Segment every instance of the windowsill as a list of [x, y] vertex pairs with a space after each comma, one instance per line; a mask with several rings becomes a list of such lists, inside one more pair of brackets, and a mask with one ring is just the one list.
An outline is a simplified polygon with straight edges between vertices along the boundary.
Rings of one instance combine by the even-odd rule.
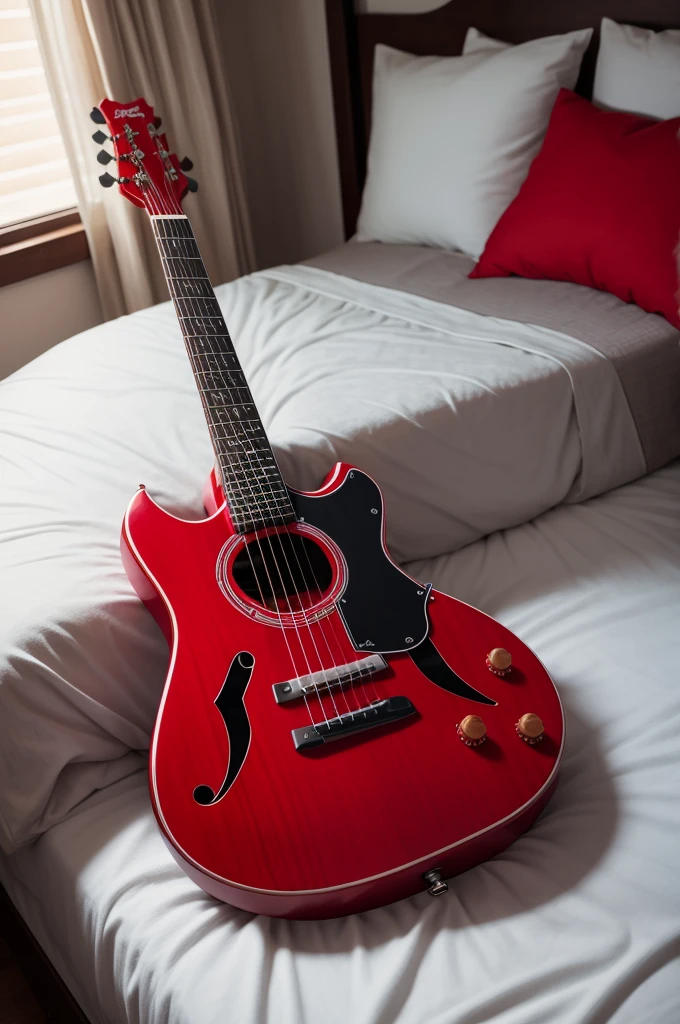
[[0, 287], [51, 271], [87, 259], [89, 251], [85, 232], [77, 210], [69, 210], [33, 220], [0, 228]]

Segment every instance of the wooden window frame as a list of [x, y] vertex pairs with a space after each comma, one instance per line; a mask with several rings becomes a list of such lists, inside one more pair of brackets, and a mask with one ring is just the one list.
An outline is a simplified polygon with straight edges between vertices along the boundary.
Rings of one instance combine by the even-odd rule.
[[85, 231], [77, 210], [72, 209], [9, 225], [0, 229], [0, 287], [20, 281], [88, 259], [90, 254]]

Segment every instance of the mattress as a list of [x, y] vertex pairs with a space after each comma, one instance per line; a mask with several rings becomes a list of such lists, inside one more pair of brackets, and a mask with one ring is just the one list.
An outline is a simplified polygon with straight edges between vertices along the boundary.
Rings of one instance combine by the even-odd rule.
[[452, 881], [447, 895], [434, 900], [426, 893], [367, 914], [326, 922], [291, 922], [255, 917], [214, 902], [182, 875], [159, 837], [149, 805], [144, 771], [136, 772], [89, 797], [31, 846], [0, 860], [2, 883], [94, 1024], [277, 1024], [294, 1021], [298, 1024], [536, 1024], [676, 1024], [680, 1016], [680, 884], [677, 871], [680, 822], [680, 691], [676, 683], [680, 654], [680, 463], [582, 505], [553, 509], [527, 524], [494, 534], [458, 552], [410, 564], [412, 573], [496, 616], [531, 644], [553, 674], [564, 702], [567, 736], [561, 779], [554, 798], [532, 829], [504, 854]]
[[359, 281], [409, 293], [484, 316], [530, 324], [560, 332], [590, 345], [613, 363], [634, 419], [648, 473], [680, 455], [680, 332], [659, 315], [648, 314], [632, 303], [625, 303], [609, 293], [568, 282], [524, 279], [515, 277], [471, 280], [467, 277], [476, 262], [462, 253], [413, 245], [387, 245], [373, 242], [345, 244], [306, 262], [310, 266]]

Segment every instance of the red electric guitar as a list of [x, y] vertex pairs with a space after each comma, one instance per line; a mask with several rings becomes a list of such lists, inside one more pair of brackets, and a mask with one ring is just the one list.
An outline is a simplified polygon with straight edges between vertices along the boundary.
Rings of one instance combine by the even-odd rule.
[[292, 918], [322, 918], [358, 912], [428, 889], [434, 896], [447, 890], [443, 879], [500, 853], [534, 821], [554, 790], [563, 741], [562, 706], [547, 671], [527, 646], [493, 618], [404, 574], [386, 551], [383, 497], [375, 481], [353, 465], [337, 464], [317, 492], [299, 492], [284, 484], [180, 201], [196, 184], [186, 177], [149, 105], [141, 99], [125, 105], [105, 99], [92, 114], [109, 132], [96, 131], [95, 141], [112, 140], [115, 158], [102, 151], [99, 162], [116, 159], [119, 177], [101, 176], [149, 214], [207, 420], [217, 465], [205, 492], [207, 519], [183, 521], [159, 508], [142, 486], [134, 496], [125, 515], [121, 546], [129, 578], [167, 636], [171, 660], [150, 750], [150, 796], [161, 831], [179, 864], [204, 891], [247, 911]]

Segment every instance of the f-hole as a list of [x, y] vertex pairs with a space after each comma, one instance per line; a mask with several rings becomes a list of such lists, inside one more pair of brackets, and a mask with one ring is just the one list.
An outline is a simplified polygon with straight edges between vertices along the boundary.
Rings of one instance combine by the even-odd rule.
[[236, 778], [243, 764], [250, 744], [251, 730], [244, 703], [244, 696], [256, 662], [251, 652], [243, 651], [234, 657], [221, 689], [214, 703], [222, 717], [229, 738], [229, 760], [224, 780], [217, 793], [208, 785], [197, 785], [193, 792], [194, 801], [203, 806], [215, 805], [226, 794]]

